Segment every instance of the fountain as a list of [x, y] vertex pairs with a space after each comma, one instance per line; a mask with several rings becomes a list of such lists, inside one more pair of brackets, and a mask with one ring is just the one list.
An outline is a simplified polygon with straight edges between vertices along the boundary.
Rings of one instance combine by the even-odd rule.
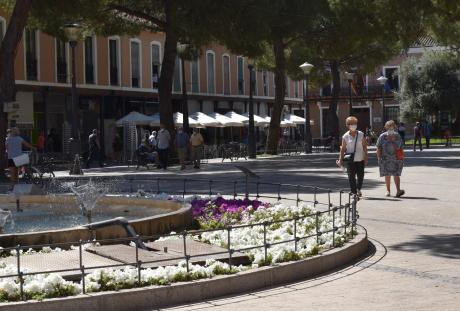
[[78, 186], [70, 186], [70, 190], [75, 194], [76, 201], [80, 208], [82, 212], [83, 216], [87, 217], [88, 223], [92, 223], [92, 213], [98, 201], [103, 197], [109, 192], [109, 187], [104, 185], [96, 184], [90, 179], [88, 183]]

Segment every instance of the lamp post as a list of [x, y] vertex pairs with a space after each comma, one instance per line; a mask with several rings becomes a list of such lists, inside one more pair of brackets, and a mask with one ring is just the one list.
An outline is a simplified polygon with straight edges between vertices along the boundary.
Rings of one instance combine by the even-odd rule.
[[183, 103], [182, 103], [183, 125], [183, 129], [185, 133], [189, 133], [189, 115], [188, 111], [187, 94], [187, 87], [185, 75], [185, 63], [186, 59], [185, 54], [188, 49], [189, 49], [190, 45], [185, 43], [178, 43], [177, 46], [177, 51], [181, 60], [182, 82], [182, 99]]
[[81, 141], [80, 136], [78, 115], [77, 114], [78, 108], [76, 88], [76, 74], [75, 55], [75, 51], [78, 41], [81, 37], [82, 29], [80, 25], [76, 23], [71, 23], [64, 26], [64, 31], [69, 42], [71, 49], [71, 65], [72, 69], [71, 80], [71, 126], [72, 136], [70, 140], [71, 146], [71, 152], [74, 157], [74, 164], [71, 169], [69, 173], [71, 175], [82, 175], [83, 173], [81, 169], [80, 161], [79, 157], [80, 153]]
[[249, 85], [249, 116], [248, 139], [248, 157], [252, 159], [256, 159], [256, 149], [255, 130], [254, 115], [253, 96], [254, 84], [253, 86], [254, 81], [253, 77], [254, 61], [251, 59], [248, 60], [249, 80], [250, 84]]
[[382, 125], [384, 125], [386, 121], [386, 115], [384, 99], [385, 99], [385, 86], [388, 79], [384, 76], [380, 76], [377, 80], [379, 82], [382, 87]]
[[352, 102], [352, 82], [354, 77], [354, 73], [352, 72], [345, 72], [346, 77], [349, 84], [349, 116], [351, 116], [353, 115]]
[[311, 153], [312, 151], [312, 139], [310, 123], [310, 113], [308, 99], [308, 76], [311, 70], [314, 66], [306, 62], [299, 66], [303, 72], [305, 77], [305, 84], [303, 90], [303, 92], [304, 96], [303, 101], [305, 108], [305, 131], [304, 135], [305, 145], [305, 152], [307, 153]]

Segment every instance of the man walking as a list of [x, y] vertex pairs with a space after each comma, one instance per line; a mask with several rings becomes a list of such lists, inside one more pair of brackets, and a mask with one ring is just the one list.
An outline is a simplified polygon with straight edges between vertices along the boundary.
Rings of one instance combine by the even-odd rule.
[[97, 129], [93, 129], [92, 133], [89, 136], [88, 140], [89, 148], [89, 152], [88, 157], [86, 163], [86, 168], [90, 169], [90, 165], [93, 160], [97, 160], [99, 164], [100, 167], [103, 167], [103, 165], [101, 157], [101, 148]]
[[422, 132], [420, 124], [420, 122], [416, 122], [416, 124], [413, 129], [414, 135], [413, 147], [414, 153], [416, 150], [416, 146], [418, 141], [420, 151], [424, 150], [422, 148], [421, 136], [423, 134], [420, 132]]
[[200, 162], [202, 150], [204, 142], [203, 136], [199, 133], [197, 129], [195, 128], [192, 135], [190, 139], [190, 141], [192, 148], [192, 159], [194, 166], [195, 170], [200, 168]]
[[426, 142], [426, 148], [429, 149], [430, 147], [430, 139], [432, 130], [432, 126], [430, 122], [426, 121], [423, 124], [422, 129], [423, 127], [423, 134], [425, 138]]
[[157, 145], [160, 163], [160, 168], [167, 169], [168, 161], [168, 155], [171, 138], [169, 131], [165, 128], [164, 124], [160, 124], [160, 129], [157, 134]]
[[181, 170], [184, 170], [186, 167], [185, 162], [186, 164], [187, 155], [189, 140], [189, 136], [187, 133], [183, 132], [183, 128], [178, 128], [176, 137], [175, 139], [179, 160], [181, 166]]

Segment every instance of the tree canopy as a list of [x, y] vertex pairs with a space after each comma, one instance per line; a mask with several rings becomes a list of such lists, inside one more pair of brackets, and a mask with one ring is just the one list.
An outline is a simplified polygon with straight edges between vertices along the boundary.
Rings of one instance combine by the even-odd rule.
[[403, 119], [410, 121], [424, 119], [426, 115], [430, 115], [435, 114], [440, 111], [449, 111], [455, 113], [460, 112], [460, 62], [458, 55], [448, 52], [433, 52], [424, 55], [421, 59], [411, 58], [404, 62], [401, 68], [402, 87], [399, 95], [401, 106], [401, 114]]

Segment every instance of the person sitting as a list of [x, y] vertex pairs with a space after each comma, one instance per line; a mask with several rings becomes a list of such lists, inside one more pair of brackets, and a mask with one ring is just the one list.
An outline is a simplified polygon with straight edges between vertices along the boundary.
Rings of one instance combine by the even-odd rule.
[[148, 141], [145, 140], [144, 139], [138, 147], [136, 151], [138, 162], [137, 168], [142, 165], [143, 166], [147, 166], [148, 168], [148, 164], [155, 164], [159, 165], [158, 153], [152, 149], [149, 145]]

